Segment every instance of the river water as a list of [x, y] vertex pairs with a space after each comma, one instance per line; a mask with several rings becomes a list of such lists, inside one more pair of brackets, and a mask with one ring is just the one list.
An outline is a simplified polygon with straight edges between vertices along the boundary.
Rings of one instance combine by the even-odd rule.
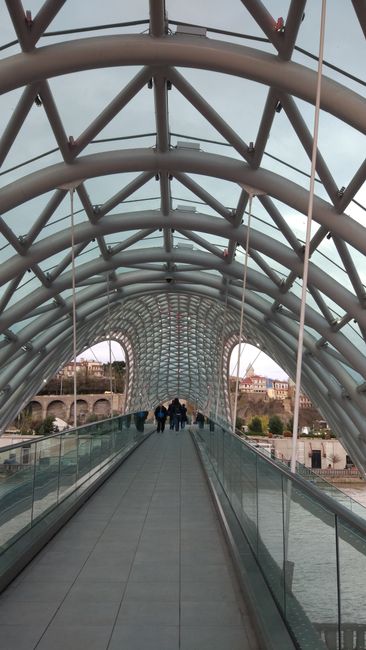
[[[293, 508], [292, 516], [290, 558], [295, 561], [294, 580], [294, 591], [313, 622], [324, 623], [335, 623], [337, 619], [337, 577], [335, 545], [335, 531], [332, 519], [319, 509], [318, 517], [311, 516], [298, 505]], [[366, 626], [366, 543], [358, 537], [356, 531], [351, 531], [339, 524], [338, 534], [341, 596], [342, 624], [349, 624], [353, 628], [358, 625]], [[356, 502], [350, 505], [353, 512], [366, 519], [366, 482], [360, 483], [335, 484], [335, 486]], [[309, 527], [305, 524], [307, 517]]]
[[[341, 623], [351, 630], [366, 628], [366, 542], [356, 531], [339, 520], [337, 529], [334, 517], [328, 510], [294, 486], [289, 495], [291, 499], [287, 524], [282, 528], [283, 507], [286, 502], [286, 494], [282, 494], [279, 483], [273, 482], [272, 489], [263, 480], [257, 496], [253, 491], [251, 508], [248, 492], [243, 494], [245, 509], [254, 523], [256, 515], [261, 539], [266, 550], [258, 549], [258, 559], [277, 598], [282, 603], [282, 585], [268, 558], [267, 550], [280, 571], [283, 563], [284, 541], [285, 535], [288, 550], [287, 559], [289, 567], [292, 567], [292, 593], [305, 611], [309, 619], [319, 630], [336, 630], [338, 618], [338, 592], [337, 587], [339, 578], [341, 601]], [[340, 501], [366, 520], [366, 483], [335, 484], [347, 496]], [[343, 645], [342, 649], [366, 648], [363, 638], [362, 645]], [[331, 650], [335, 650], [336, 646], [329, 640], [327, 647]], [[292, 615], [289, 609], [287, 616], [291, 621]], [[349, 498], [354, 499], [356, 503], [349, 504]], [[294, 613], [293, 621], [296, 625], [298, 621]], [[337, 549], [339, 561], [337, 565]]]
[[366, 482], [361, 483], [357, 483], [353, 484], [346, 483], [344, 484], [338, 483], [334, 485], [340, 489], [350, 497], [361, 504], [366, 508]]

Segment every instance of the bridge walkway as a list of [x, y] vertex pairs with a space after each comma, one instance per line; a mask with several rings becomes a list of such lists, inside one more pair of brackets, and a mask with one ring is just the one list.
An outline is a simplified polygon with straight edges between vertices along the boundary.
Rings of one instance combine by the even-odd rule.
[[223, 650], [257, 650], [258, 646], [236, 578], [200, 463], [188, 432], [177, 433], [167, 430], [162, 434], [154, 434], [140, 446], [55, 537], [0, 597], [0, 645], [3, 650], [121, 650]]

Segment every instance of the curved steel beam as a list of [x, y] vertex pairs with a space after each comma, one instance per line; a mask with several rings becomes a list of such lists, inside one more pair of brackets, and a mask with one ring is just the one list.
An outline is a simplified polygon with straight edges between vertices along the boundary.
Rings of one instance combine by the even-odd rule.
[[[361, 375], [363, 374], [363, 365], [357, 350], [339, 333], [335, 333], [328, 329], [322, 318], [316, 312], [308, 315], [309, 324], [318, 331], [319, 335], [329, 339], [333, 346], [343, 354], [343, 362], [353, 363]], [[37, 320], [20, 332], [16, 342], [12, 343], [6, 348], [2, 350], [0, 356], [3, 363], [27, 342], [31, 340], [46, 328], [55, 327], [59, 318], [70, 312], [70, 305], [65, 305], [64, 307]], [[105, 304], [104, 288], [95, 287], [84, 291], [78, 297], [79, 312], [82, 323], [89, 311], [94, 312]], [[275, 318], [268, 302], [248, 292], [247, 304], [255, 304], [257, 309], [268, 318]], [[149, 285], [141, 285], [142, 276], [134, 273], [135, 280], [141, 280], [135, 285], [131, 285], [124, 289], [124, 296], [134, 295], [138, 292], [149, 291]], [[186, 274], [185, 279], [191, 280], [191, 286], [197, 286], [197, 292], [204, 294], [208, 289], [203, 284], [199, 285], [200, 279], [200, 274], [190, 274], [190, 278]], [[202, 280], [209, 286], [221, 288], [216, 277], [209, 279], [206, 274]], [[233, 288], [229, 291], [237, 302], [232, 304], [237, 308], [240, 300], [240, 289]], [[292, 325], [287, 319], [283, 319], [282, 327], [287, 328]], [[160, 291], [166, 290], [166, 285], [151, 285], [154, 289], [158, 286]], [[174, 284], [175, 290], [183, 290], [183, 284]], [[118, 295], [112, 296], [112, 300], [121, 300]], [[66, 326], [61, 322], [61, 328]], [[220, 300], [220, 294], [216, 297]], [[95, 300], [99, 299], [99, 305]], [[34, 346], [35, 352], [38, 347]]]
[[[319, 335], [330, 342], [343, 355], [345, 364], [348, 360], [363, 377], [364, 373], [364, 365], [357, 349], [340, 333], [332, 330], [325, 319], [309, 307], [306, 316], [306, 323], [317, 331]], [[292, 311], [296, 319], [299, 311], [299, 298], [290, 294], [282, 295], [276, 286], [257, 272], [250, 270], [248, 275], [249, 281], [253, 286], [257, 290], [271, 296], [273, 300], [281, 299], [286, 307]], [[70, 304], [66, 304], [48, 315], [43, 317], [26, 328], [24, 333], [20, 332], [17, 341], [10, 345], [13, 351], [21, 346], [45, 327], [49, 327], [53, 322], [69, 312], [71, 308]], [[173, 273], [175, 291], [178, 290], [182, 282], [190, 282], [192, 286], [202, 287], [206, 284], [219, 289], [221, 288], [219, 279], [215, 276], [210, 277], [205, 273]], [[82, 318], [86, 314], [81, 312], [82, 305], [88, 302], [91, 303], [89, 309], [95, 309], [95, 299], [105, 299], [105, 287], [97, 285], [83, 290], [78, 294], [78, 312]], [[117, 279], [112, 287], [125, 287], [123, 296], [127, 293], [126, 288], [135, 284], [141, 287], [141, 283], [151, 280], [151, 272], [134, 272], [129, 274], [124, 274]], [[260, 311], [273, 320], [277, 317], [271, 310], [271, 304], [248, 291], [247, 304], [261, 305]], [[234, 276], [241, 277], [242, 272], [240, 263], [234, 263], [232, 272]], [[233, 287], [229, 287], [230, 295], [240, 300], [240, 289]], [[36, 307], [36, 303], [32, 305], [23, 304], [19, 306], [25, 314]], [[294, 324], [287, 318], [283, 318], [283, 327], [289, 329]], [[154, 276], [157, 283], [165, 277], [165, 272], [157, 272]], [[10, 350], [4, 349], [0, 355], [3, 363], [7, 357]], [[145, 284], [146, 290], [154, 291], [156, 286], [152, 284]], [[111, 295], [112, 302], [120, 300], [120, 294]], [[209, 264], [211, 255], [203, 254]], [[19, 310], [14, 320], [19, 320], [21, 316]], [[166, 285], [162, 284], [160, 290], [166, 291]], [[24, 339], [25, 331], [28, 337]], [[38, 298], [35, 293], [34, 300]], [[58, 292], [58, 288], [53, 291]]]
[[[187, 35], [180, 34], [175, 36], [167, 36], [151, 38], [147, 35], [114, 35], [72, 40], [39, 48], [31, 53], [22, 53], [3, 59], [0, 63], [0, 94], [40, 80], [79, 71], [118, 66], [148, 66], [163, 67], [170, 66], [196, 68], [242, 77], [270, 86], [274, 86], [315, 105], [316, 81], [316, 72], [292, 61], [283, 61], [274, 55], [241, 45], [205, 38], [198, 38]], [[323, 77], [321, 108], [328, 112], [366, 134], [366, 120], [365, 99], [356, 93], [327, 77]]]
[[[280, 316], [276, 316], [278, 323], [279, 330], [273, 333], [273, 323], [266, 321], [259, 322], [251, 306], [247, 304], [248, 316], [251, 321], [254, 313], [255, 329], [261, 333], [269, 348], [277, 349], [274, 356], [278, 358], [278, 353], [281, 342], [278, 338], [278, 331], [280, 331], [282, 338], [285, 336], [283, 346], [286, 351], [286, 366], [289, 367], [293, 361], [296, 345], [295, 324], [291, 324], [294, 331], [294, 336], [284, 334], [284, 328], [286, 319]], [[100, 319], [102, 330], [104, 329], [104, 312], [99, 310], [99, 315], [91, 310], [91, 320], [82, 325], [81, 330], [87, 329], [89, 333], [91, 330], [91, 324], [96, 318]], [[324, 364], [321, 358], [322, 351], [319, 352], [311, 338], [312, 337], [306, 337], [310, 340], [306, 341], [307, 349], [319, 357], [318, 361], [322, 364], [322, 367], [327, 367], [327, 363]], [[60, 330], [63, 341], [61, 345], [51, 345], [47, 355], [49, 359], [51, 347], [54, 350], [64, 349], [68, 339], [71, 339], [71, 328], [68, 333], [62, 332], [62, 327]], [[204, 287], [198, 291], [196, 287], [188, 286], [183, 290], [186, 292], [191, 292], [195, 295], [204, 295], [213, 294]], [[357, 432], [359, 432], [360, 417], [354, 409], [350, 411], [346, 403], [347, 408], [345, 409], [349, 413], [348, 417], [357, 422], [358, 426]], [[317, 395], [313, 396], [314, 390], [314, 382], [311, 389], [307, 391], [315, 403], [320, 403], [317, 399]], [[345, 378], [339, 376], [339, 365], [334, 368], [329, 368], [330, 371], [335, 370], [337, 379], [337, 382]], [[129, 299], [122, 309], [133, 310], [133, 302]], [[342, 416], [342, 426], [350, 425], [350, 421]], [[141, 296], [145, 295], [146, 287], [139, 286], [139, 292]], [[306, 378], [307, 359], [313, 357], [305, 357], [305, 376]], [[359, 407], [365, 408], [364, 402], [361, 398]], [[42, 374], [45, 368], [43, 364], [42, 371], [39, 376], [39, 380], [42, 381]], [[16, 392], [13, 395], [17, 393], [16, 386], [12, 386]], [[326, 414], [328, 408], [322, 411]], [[61, 343], [60, 339], [57, 339], [57, 343]], [[19, 375], [16, 383], [21, 379]], [[270, 344], [273, 338], [273, 346]], [[219, 298], [219, 291], [216, 296]], [[164, 285], [158, 289], [164, 288]], [[89, 303], [89, 310], [91, 306]]]
[[[240, 279], [241, 265], [236, 262], [229, 265], [223, 260], [203, 251], [183, 251], [176, 249], [168, 253], [158, 248], [148, 248], [116, 254], [107, 260], [100, 258], [79, 266], [76, 273], [77, 284], [98, 273], [102, 274], [113, 268], [126, 267], [148, 262], [198, 264], [206, 268], [214, 268], [224, 275]], [[366, 312], [355, 296], [338, 282], [314, 265], [310, 263], [309, 272], [309, 283], [319, 289], [359, 322], [362, 326], [366, 327]], [[6, 329], [14, 322], [22, 318], [29, 309], [33, 310], [49, 299], [68, 288], [71, 282], [70, 271], [60, 276], [48, 287], [42, 287], [20, 302], [7, 309], [0, 317], [0, 330]], [[297, 256], [285, 246], [251, 229], [251, 242], [255, 248], [280, 261], [283, 265], [301, 275], [302, 265]], [[16, 257], [3, 265], [3, 277], [5, 282], [8, 273], [10, 278], [22, 272], [35, 261]], [[230, 233], [235, 233], [235, 238], [245, 236], [246, 227], [242, 226], [236, 230], [218, 218], [215, 225], [222, 226], [219, 230], [230, 238]], [[278, 301], [284, 303], [286, 294], [282, 293], [274, 283], [267, 278], [267, 284], [262, 284], [263, 291], [276, 288]], [[39, 261], [56, 252], [54, 248], [50, 248], [41, 241], [33, 247], [38, 251], [44, 249]], [[65, 232], [63, 236], [54, 234], [49, 240], [62, 245], [63, 239], [69, 248], [68, 236]], [[86, 229], [79, 225], [75, 230], [75, 242], [78, 243]], [[262, 276], [251, 270], [249, 276], [258, 287]], [[213, 228], [215, 218], [207, 218], [210, 224], [209, 231], [217, 234], [218, 230]], [[175, 212], [171, 217], [170, 224], [178, 228]], [[91, 232], [91, 239], [94, 227], [89, 224], [85, 227]], [[116, 228], [116, 216], [109, 218]], [[184, 215], [179, 223], [186, 219]], [[199, 229], [198, 222], [194, 228]], [[139, 222], [141, 226], [142, 218]]]
[[[287, 361], [286, 366], [288, 367], [295, 354], [296, 344], [295, 327], [293, 324], [294, 336], [284, 335], [284, 329], [285, 319], [279, 315], [278, 319], [282, 338], [284, 337], [284, 346], [286, 350], [286, 357]], [[273, 337], [274, 346], [278, 352], [278, 347], [281, 343], [277, 335], [276, 331], [274, 336], [272, 329], [274, 325], [265, 321], [259, 323], [255, 316], [256, 326], [256, 330], [259, 328], [268, 344]], [[61, 330], [63, 342], [58, 337], [56, 344], [49, 346], [56, 350], [64, 350], [68, 338], [71, 342], [71, 331], [70, 327], [67, 334]], [[310, 340], [306, 342], [308, 349], [319, 357], [319, 362], [322, 362], [321, 357], [322, 353], [317, 350], [314, 341], [311, 343], [311, 337], [306, 337]], [[104, 327], [104, 312], [99, 312], [100, 315], [95, 316], [95, 311], [91, 310], [91, 319], [88, 324], [89, 332], [90, 330], [90, 323], [94, 322], [96, 318], [99, 318], [102, 324], [102, 330]], [[208, 295], [207, 289], [203, 288], [201, 292], [189, 285], [184, 291], [191, 292], [195, 295]], [[122, 314], [124, 309], [128, 308], [128, 310], [133, 312], [133, 302], [129, 299], [122, 309]], [[248, 306], [249, 311], [248, 316], [251, 319], [253, 315], [252, 308]], [[339, 374], [339, 368], [335, 367], [337, 380], [340, 381]], [[311, 393], [314, 391], [308, 391], [314, 402], [317, 403], [317, 399]], [[143, 296], [145, 292], [142, 287], [138, 294]], [[360, 406], [364, 405], [364, 400], [360, 399]], [[85, 330], [86, 323], [81, 327]], [[43, 379], [40, 376], [40, 381]], [[16, 386], [11, 387], [15, 389]], [[17, 380], [21, 378], [19, 376]]]
[[[30, 174], [0, 189], [0, 212], [4, 213], [27, 201], [56, 188], [70, 184], [78, 180], [111, 174], [130, 172], [186, 172], [219, 178], [242, 185], [248, 185], [279, 200], [306, 216], [308, 207], [308, 191], [299, 185], [268, 170], [251, 168], [244, 162], [221, 155], [179, 150], [166, 152], [159, 152], [147, 149], [102, 152], [78, 158], [72, 164], [60, 163], [45, 168]], [[345, 214], [339, 214], [332, 205], [319, 197], [314, 197], [313, 219], [331, 231], [335, 230], [339, 236], [362, 252], [366, 253], [366, 247], [363, 227]]]

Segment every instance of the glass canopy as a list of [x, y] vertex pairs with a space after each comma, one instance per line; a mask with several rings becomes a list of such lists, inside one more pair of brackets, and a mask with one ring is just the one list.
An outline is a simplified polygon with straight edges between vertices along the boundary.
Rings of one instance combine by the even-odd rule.
[[[0, 140], [0, 427], [4, 427], [39, 388], [41, 383], [72, 356], [72, 314], [75, 301], [77, 353], [110, 334], [126, 347], [129, 366], [128, 408], [152, 406], [156, 400], [174, 397], [177, 393], [224, 418], [231, 419], [227, 381], [229, 352], [238, 340], [246, 244], [249, 240], [244, 312], [244, 338], [265, 350], [294, 378], [295, 371], [313, 135], [321, 3], [314, 0], [284, 0], [274, 3], [246, 0], [204, 2], [151, 0], [127, 3], [89, 1], [87, 14], [78, 0], [29, 1], [26, 9], [19, 0], [8, 1], [0, 7], [0, 108], [3, 126]], [[365, 148], [366, 114], [364, 69], [366, 21], [365, 7], [355, 0], [347, 3], [328, 3], [321, 89], [320, 118], [304, 338], [303, 387], [361, 466], [366, 466], [366, 381]], [[249, 195], [253, 198], [249, 229]]]

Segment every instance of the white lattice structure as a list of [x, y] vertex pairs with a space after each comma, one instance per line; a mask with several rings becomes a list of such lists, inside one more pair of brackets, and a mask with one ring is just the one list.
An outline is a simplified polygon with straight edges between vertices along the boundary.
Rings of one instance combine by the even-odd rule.
[[[0, 192], [0, 426], [5, 426], [48, 377], [72, 356], [72, 303], [70, 187], [74, 187], [75, 229], [76, 336], [78, 353], [110, 334], [125, 346], [129, 368], [128, 407], [151, 406], [160, 398], [183, 397], [228, 419], [227, 371], [230, 351], [238, 339], [248, 193], [254, 191], [243, 338], [264, 350], [294, 378], [295, 371], [304, 240], [304, 220], [308, 207], [308, 175], [312, 144], [312, 123], [315, 98], [319, 9], [301, 0], [289, 2], [283, 30], [259, 0], [232, 0], [226, 3], [166, 3], [162, 0], [128, 3], [88, 2], [88, 22], [94, 26], [86, 29], [81, 3], [46, 0], [35, 16], [25, 12], [20, 0], [7, 0], [0, 9], [1, 38], [0, 79], [2, 130], [0, 142], [1, 185]], [[330, 62], [324, 62], [320, 105], [323, 128], [319, 141], [305, 328], [302, 385], [359, 464], [366, 467], [366, 342], [364, 142], [366, 119], [363, 73], [366, 4], [356, 1], [329, 4], [326, 33]]]

